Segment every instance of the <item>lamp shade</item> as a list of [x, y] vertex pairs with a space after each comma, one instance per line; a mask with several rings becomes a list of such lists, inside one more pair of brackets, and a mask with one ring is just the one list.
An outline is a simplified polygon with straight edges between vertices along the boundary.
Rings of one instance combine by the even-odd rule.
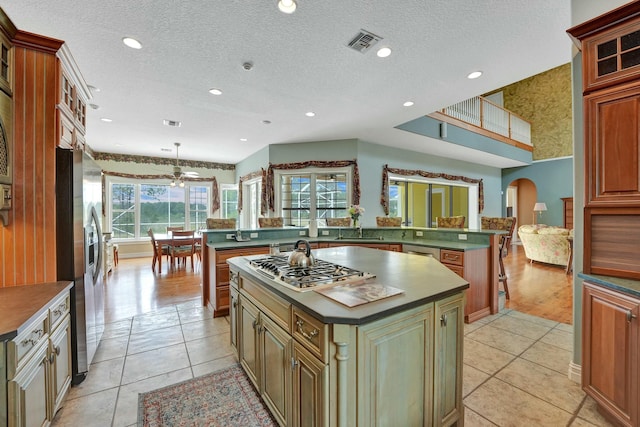
[[537, 212], [544, 211], [548, 210], [547, 209], [546, 204], [543, 202], [538, 202], [536, 203], [535, 204], [533, 210]]

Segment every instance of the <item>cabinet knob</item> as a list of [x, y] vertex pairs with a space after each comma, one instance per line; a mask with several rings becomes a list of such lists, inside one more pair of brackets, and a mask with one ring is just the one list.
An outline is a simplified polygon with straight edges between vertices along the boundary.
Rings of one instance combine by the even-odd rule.
[[638, 317], [634, 314], [633, 314], [632, 310], [628, 310], [626, 314], [626, 319], [629, 323], [630, 322], [635, 318], [637, 318]]
[[441, 326], [447, 326], [447, 316], [446, 314], [442, 314], [440, 317], [440, 320]]
[[292, 357], [291, 360], [291, 369], [294, 370], [295, 370], [295, 369], [299, 364], [299, 363], [296, 359]]

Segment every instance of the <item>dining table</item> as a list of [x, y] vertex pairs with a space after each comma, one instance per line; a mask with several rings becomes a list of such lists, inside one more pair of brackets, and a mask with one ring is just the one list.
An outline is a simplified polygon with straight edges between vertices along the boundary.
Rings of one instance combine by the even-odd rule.
[[[154, 233], [154, 238], [158, 247], [173, 245], [176, 241], [183, 240], [189, 240], [193, 239], [189, 236], [175, 236], [170, 232], [166, 233]], [[202, 233], [196, 232], [193, 237], [196, 245], [201, 245]], [[162, 273], [162, 256], [159, 256], [157, 262], [158, 260], [158, 272]], [[172, 271], [170, 267], [168, 271]]]

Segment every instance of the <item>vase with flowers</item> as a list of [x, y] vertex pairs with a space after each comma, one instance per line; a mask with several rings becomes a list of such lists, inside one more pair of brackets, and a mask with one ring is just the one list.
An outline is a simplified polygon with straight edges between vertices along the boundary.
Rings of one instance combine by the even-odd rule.
[[351, 205], [348, 210], [348, 212], [353, 222], [354, 229], [358, 227], [358, 221], [360, 217], [365, 211], [365, 209], [359, 205]]

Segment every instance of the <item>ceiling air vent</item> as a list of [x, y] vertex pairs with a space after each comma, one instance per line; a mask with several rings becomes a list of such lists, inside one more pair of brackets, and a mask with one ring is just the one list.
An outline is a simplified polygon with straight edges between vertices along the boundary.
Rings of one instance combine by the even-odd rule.
[[383, 38], [376, 35], [365, 30], [361, 29], [359, 33], [348, 43], [348, 47], [349, 47], [364, 54], [367, 51]]
[[165, 119], [164, 121], [163, 119], [163, 124], [167, 126], [175, 127], [179, 127], [181, 126], [181, 122], [180, 121], [170, 120]]

